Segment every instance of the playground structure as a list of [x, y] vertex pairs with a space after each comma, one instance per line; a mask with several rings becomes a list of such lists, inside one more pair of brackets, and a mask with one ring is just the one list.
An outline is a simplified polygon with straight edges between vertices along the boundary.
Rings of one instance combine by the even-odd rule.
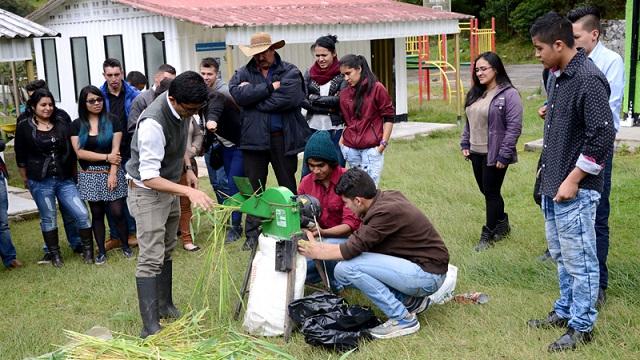
[[[464, 31], [469, 31], [469, 60], [470, 70], [473, 74], [475, 66], [474, 59], [480, 54], [487, 51], [495, 51], [495, 19], [491, 18], [491, 28], [480, 29], [478, 18], [473, 18], [468, 22], [459, 22], [460, 33], [454, 34], [454, 41], [453, 64], [449, 62], [448, 39], [446, 34], [434, 36], [417, 36], [408, 38], [406, 43], [407, 67], [418, 70], [418, 77], [419, 105], [421, 106], [426, 96], [426, 100], [430, 101], [432, 97], [431, 80], [439, 78], [442, 85], [442, 99], [449, 102], [455, 101], [458, 120], [460, 123], [462, 116], [462, 109], [464, 94], [464, 88], [460, 76], [461, 65], [460, 56], [460, 36]], [[435, 41], [435, 51], [432, 51], [433, 45]]]

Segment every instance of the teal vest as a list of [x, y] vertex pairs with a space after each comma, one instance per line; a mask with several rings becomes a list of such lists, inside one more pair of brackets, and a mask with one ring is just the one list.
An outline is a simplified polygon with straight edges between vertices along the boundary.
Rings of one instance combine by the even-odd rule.
[[[186, 146], [189, 126], [189, 122], [185, 119], [177, 119], [173, 114], [169, 106], [167, 98], [168, 93], [166, 92], [156, 98], [139, 117], [139, 122], [149, 118], [158, 122], [162, 127], [165, 139], [164, 156], [161, 162], [160, 173], [161, 177], [174, 182], [178, 183], [181, 177], [184, 166], [184, 157]], [[126, 170], [129, 175], [135, 179], [140, 180], [139, 166], [140, 165], [138, 144], [139, 128], [139, 123], [132, 138], [131, 147], [131, 157], [126, 166]]]

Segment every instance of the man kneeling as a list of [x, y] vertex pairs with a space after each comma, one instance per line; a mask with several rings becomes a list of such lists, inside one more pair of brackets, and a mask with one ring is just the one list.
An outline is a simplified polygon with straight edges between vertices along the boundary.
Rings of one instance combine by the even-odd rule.
[[420, 327], [416, 315], [425, 310], [428, 304], [428, 296], [437, 291], [444, 281], [448, 266], [449, 255], [443, 240], [425, 215], [398, 191], [378, 191], [373, 181], [363, 170], [351, 168], [341, 177], [335, 189], [336, 194], [340, 195], [346, 206], [362, 219], [362, 224], [342, 245], [316, 242], [312, 233], [306, 232], [310, 242], [300, 242], [299, 252], [308, 258], [326, 260], [342, 260], [335, 267], [334, 274], [336, 281], [342, 286], [351, 286], [361, 290], [390, 320], [369, 331], [374, 338], [385, 339], [416, 333]]

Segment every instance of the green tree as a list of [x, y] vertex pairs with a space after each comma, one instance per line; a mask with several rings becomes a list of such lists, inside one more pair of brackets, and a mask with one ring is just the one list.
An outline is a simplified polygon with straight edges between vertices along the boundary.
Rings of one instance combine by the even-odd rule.
[[0, 8], [18, 15], [24, 17], [36, 9], [32, 3], [33, 2], [23, 0], [2, 0], [0, 3]]

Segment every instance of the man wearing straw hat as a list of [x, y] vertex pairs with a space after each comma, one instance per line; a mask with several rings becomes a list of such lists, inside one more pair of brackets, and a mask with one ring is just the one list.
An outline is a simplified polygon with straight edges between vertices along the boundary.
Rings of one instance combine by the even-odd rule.
[[[296, 193], [295, 173], [297, 169], [297, 154], [303, 151], [311, 131], [302, 115], [300, 106], [305, 96], [304, 79], [298, 68], [292, 64], [282, 61], [276, 50], [282, 48], [285, 44], [284, 40], [273, 42], [270, 33], [259, 32], [252, 35], [249, 45], [239, 47], [245, 55], [252, 58], [247, 65], [237, 69], [229, 84], [229, 90], [237, 104], [242, 107], [241, 136], [239, 147], [243, 153], [245, 174], [256, 191], [266, 185], [269, 163], [273, 167], [278, 183]], [[247, 220], [245, 250], [257, 244], [259, 221], [250, 217]]]

